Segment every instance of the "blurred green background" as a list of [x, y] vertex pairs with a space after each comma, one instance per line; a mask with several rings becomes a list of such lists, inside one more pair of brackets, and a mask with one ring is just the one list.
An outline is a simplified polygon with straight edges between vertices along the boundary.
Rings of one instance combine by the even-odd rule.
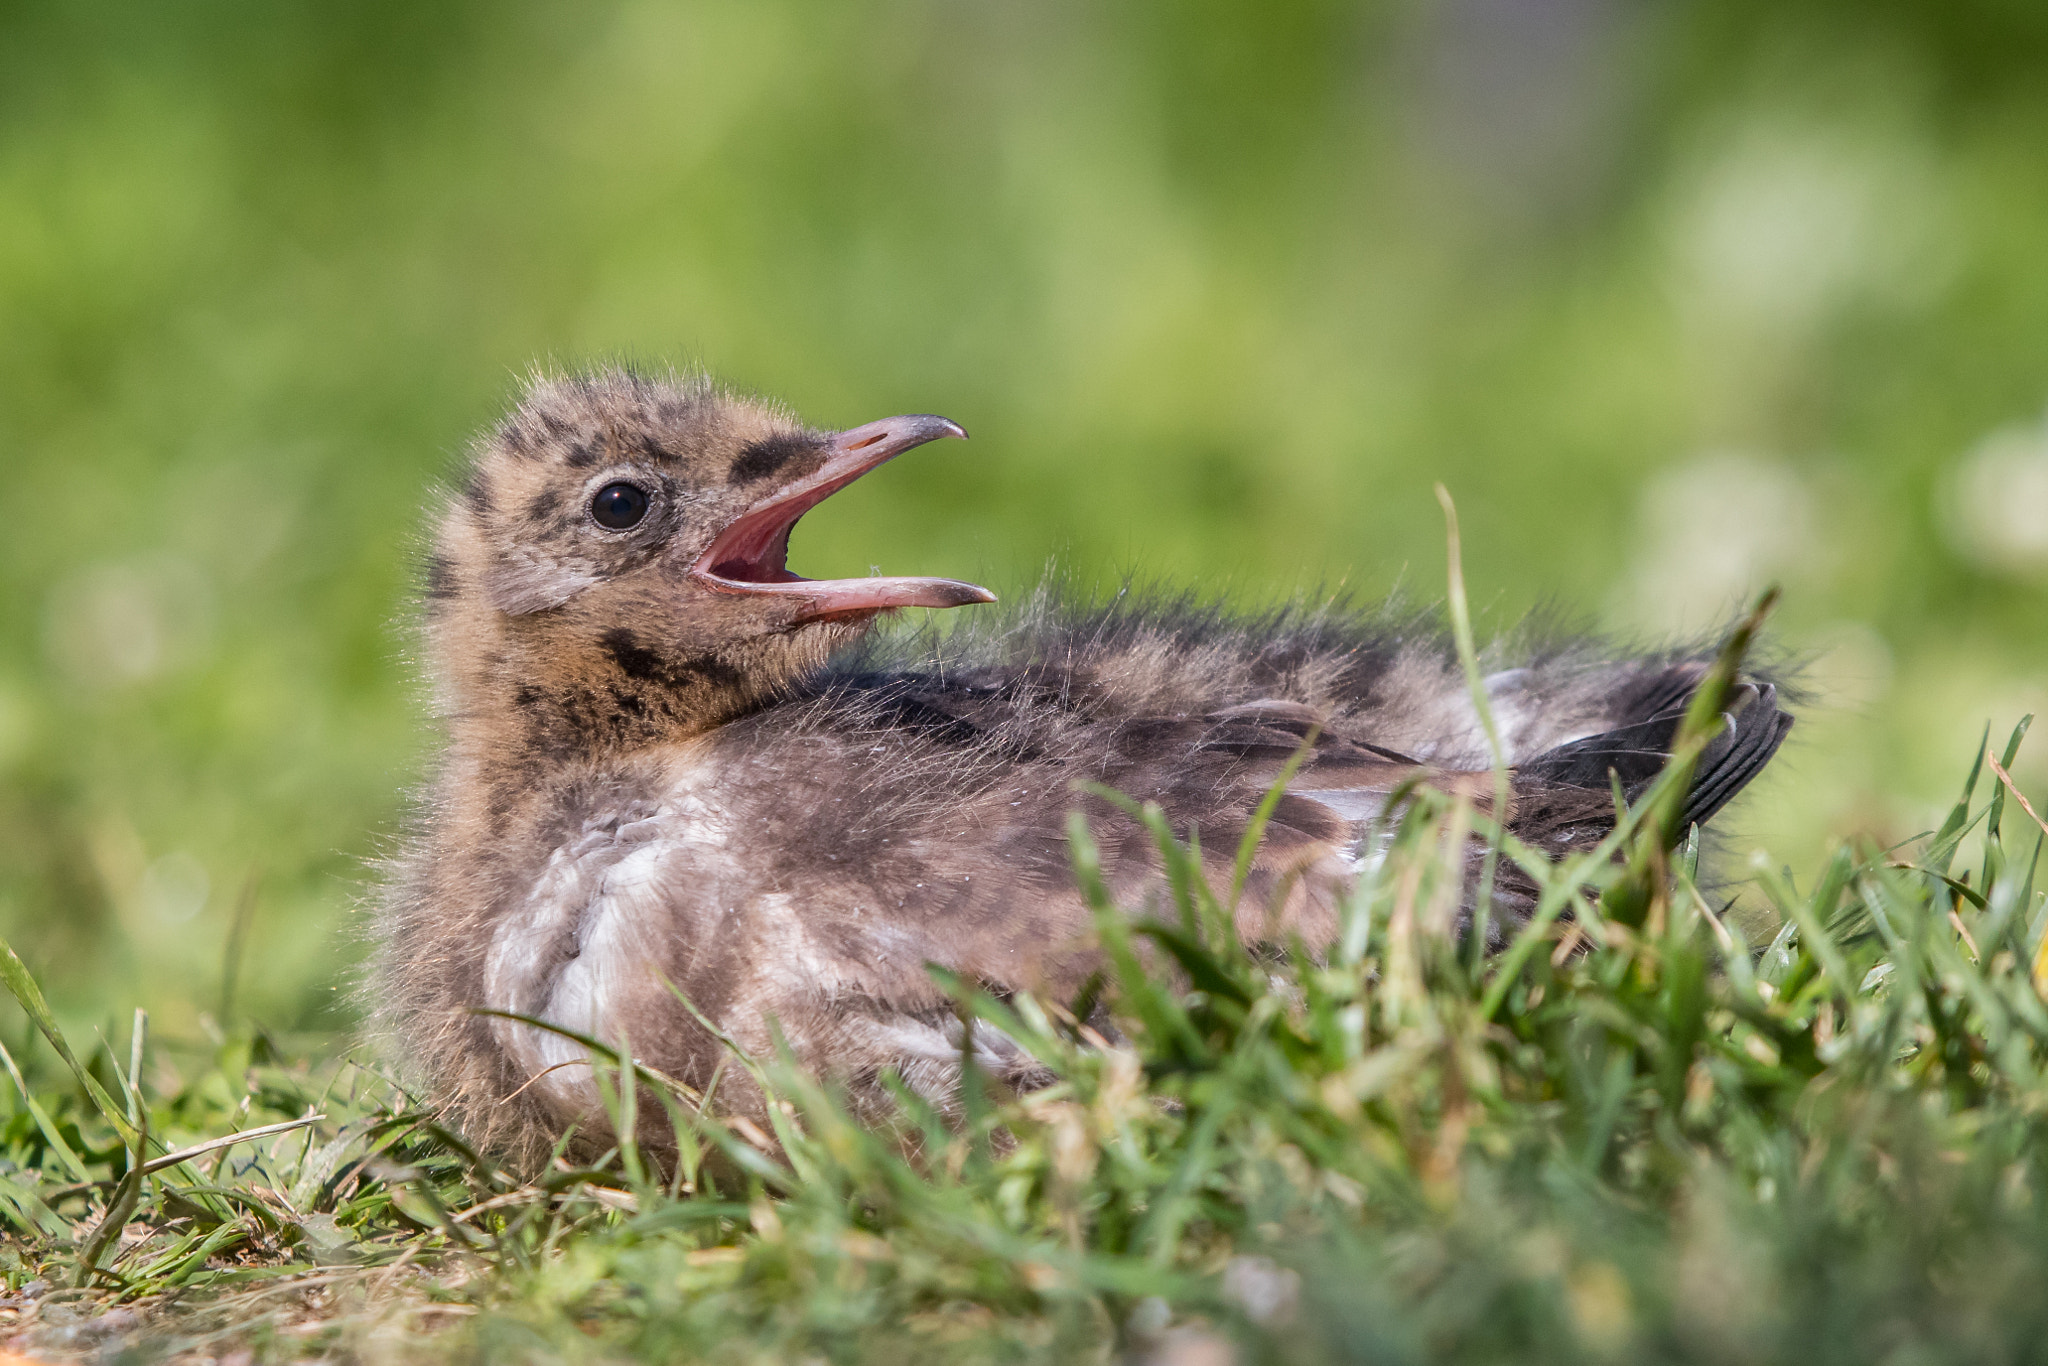
[[701, 364], [832, 426], [925, 409], [960, 419], [976, 439], [904, 461], [804, 521], [795, 562], [808, 573], [946, 573], [1017, 592], [1054, 556], [1092, 577], [1135, 571], [1263, 597], [1321, 583], [1441, 592], [1440, 479], [1460, 499], [1473, 593], [1496, 626], [1543, 602], [1646, 638], [1707, 625], [1759, 582], [1783, 580], [1780, 641], [1813, 657], [1822, 701], [1730, 829], [1803, 869], [1836, 837], [1912, 835], [1951, 794], [1980, 730], [2048, 701], [2048, 9], [2034, 0], [1455, 0], [1402, 4], [800, 3], [0, 3], [0, 7], [0, 925], [74, 1019], [146, 1004], [175, 1032], [220, 1009], [225, 943], [246, 906], [247, 959], [234, 1008], [283, 1027], [345, 1027], [360, 904], [431, 742], [409, 663], [408, 602], [429, 491], [536, 360]]

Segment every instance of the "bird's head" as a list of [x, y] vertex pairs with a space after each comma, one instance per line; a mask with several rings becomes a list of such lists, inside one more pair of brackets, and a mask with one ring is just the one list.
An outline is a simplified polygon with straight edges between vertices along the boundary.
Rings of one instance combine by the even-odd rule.
[[493, 696], [531, 716], [552, 744], [637, 739], [712, 724], [776, 692], [864, 632], [879, 614], [901, 606], [950, 607], [995, 600], [983, 587], [940, 578], [805, 579], [786, 565], [790, 530], [808, 509], [898, 454], [941, 437], [967, 435], [957, 424], [935, 416], [897, 416], [836, 433], [810, 430], [781, 408], [722, 392], [705, 381], [656, 381], [613, 370], [596, 375], [535, 380], [515, 412], [480, 443], [466, 484], [445, 510], [428, 577], [430, 632], [457, 710], [473, 711]]

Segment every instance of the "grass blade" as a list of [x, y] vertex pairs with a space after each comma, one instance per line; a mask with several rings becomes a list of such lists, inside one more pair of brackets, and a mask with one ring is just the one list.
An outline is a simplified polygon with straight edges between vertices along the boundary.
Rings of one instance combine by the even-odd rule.
[[53, 1048], [93, 1103], [121, 1137], [124, 1145], [134, 1148], [140, 1141], [140, 1129], [128, 1117], [125, 1106], [115, 1101], [75, 1056], [28, 969], [4, 938], [0, 938], [0, 979]]

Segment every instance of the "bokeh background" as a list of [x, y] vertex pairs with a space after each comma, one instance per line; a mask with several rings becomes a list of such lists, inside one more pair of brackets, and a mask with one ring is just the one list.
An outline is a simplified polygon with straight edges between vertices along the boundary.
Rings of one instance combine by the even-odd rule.
[[[0, 926], [77, 1022], [147, 1004], [163, 1030], [195, 1034], [224, 1009], [289, 1028], [345, 1028], [360, 903], [430, 747], [405, 625], [428, 493], [537, 360], [701, 364], [835, 426], [906, 410], [948, 413], [976, 437], [898, 464], [804, 521], [795, 560], [808, 573], [952, 573], [1018, 591], [1054, 556], [1086, 576], [1190, 579], [1253, 600], [1323, 583], [1439, 595], [1444, 574], [1438, 479], [1459, 498], [1475, 599], [1495, 626], [1545, 602], [1605, 628], [1652, 637], [1703, 627], [1764, 580], [1785, 584], [1779, 640], [1811, 657], [1822, 700], [1732, 824], [1732, 844], [1810, 870], [1832, 839], [1911, 836], [1954, 791], [1981, 731], [2048, 702], [2048, 8], [2032, 0], [1528, 0], [1142, 5], [954, 0], [531, 3], [18, 3], [0, 3]], [[2044, 745], [2019, 773], [2042, 794]], [[239, 922], [243, 969], [223, 981]]]

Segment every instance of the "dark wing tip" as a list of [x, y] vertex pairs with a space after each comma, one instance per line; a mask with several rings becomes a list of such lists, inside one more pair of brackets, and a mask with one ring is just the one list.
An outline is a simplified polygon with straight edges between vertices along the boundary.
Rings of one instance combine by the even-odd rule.
[[1682, 815], [1684, 825], [1704, 824], [1745, 787], [1770, 761], [1793, 725], [1794, 716], [1778, 707], [1775, 686], [1761, 683], [1741, 710], [1727, 714], [1729, 726], [1703, 750]]
[[[1582, 738], [1532, 757], [1517, 770], [1522, 778], [1570, 787], [1604, 790], [1614, 774], [1632, 799], [1657, 776], [1667, 761], [1689, 694], [1661, 697], [1658, 713], [1634, 724]], [[1703, 749], [1682, 814], [1683, 824], [1704, 824], [1760, 773], [1776, 752], [1792, 725], [1793, 717], [1777, 706], [1777, 689], [1769, 683], [1744, 682], [1731, 691], [1723, 731]]]

